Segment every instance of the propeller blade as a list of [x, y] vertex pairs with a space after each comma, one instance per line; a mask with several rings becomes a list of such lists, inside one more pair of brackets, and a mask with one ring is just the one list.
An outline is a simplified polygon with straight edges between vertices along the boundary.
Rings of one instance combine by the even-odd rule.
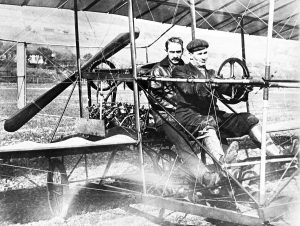
[[[4, 129], [8, 132], [12, 132], [16, 131], [20, 128], [39, 112], [41, 110], [60, 94], [75, 81], [76, 81], [78, 72], [76, 70], [72, 75], [61, 82], [36, 99], [30, 103], [28, 103], [25, 107], [21, 109], [11, 117], [5, 121], [4, 125]], [[109, 58], [110, 57], [122, 49], [130, 43], [130, 35], [131, 34], [127, 33], [120, 34], [90, 59], [81, 67], [81, 71], [88, 70], [91, 65], [96, 61]], [[139, 32], [137, 29], [135, 32], [135, 38], [139, 37]]]

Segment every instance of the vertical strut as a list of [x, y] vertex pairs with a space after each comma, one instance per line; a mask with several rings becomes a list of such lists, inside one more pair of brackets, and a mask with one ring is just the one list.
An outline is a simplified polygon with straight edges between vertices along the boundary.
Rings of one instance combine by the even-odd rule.
[[[242, 60], [245, 66], [246, 66], [246, 61], [245, 46], [245, 41], [244, 30], [243, 17], [241, 17], [240, 24], [241, 34], [241, 38], [242, 54]], [[247, 98], [246, 104], [246, 108], [248, 113], [250, 112], [249, 101]]]
[[240, 24], [241, 33], [241, 37], [242, 53], [242, 60], [245, 65], [246, 65], [246, 61], [245, 48], [245, 43], [244, 30], [243, 17], [241, 17]]
[[191, 24], [192, 40], [195, 40], [196, 36], [195, 38], [196, 26], [196, 20], [195, 5], [195, 0], [190, 0], [190, 5], [191, 21], [192, 19]]
[[74, 0], [74, 11], [75, 29], [75, 33], [76, 51], [76, 60], [78, 75], [79, 78], [78, 81], [79, 100], [80, 114], [81, 119], [83, 116], [82, 97], [81, 79], [82, 78], [81, 73], [80, 55], [79, 40], [78, 17], [77, 0]]
[[137, 78], [136, 57], [136, 50], [135, 41], [134, 28], [133, 7], [132, 0], [128, 0], [128, 9], [129, 25], [130, 35], [131, 59], [133, 74], [133, 78], [134, 98], [135, 114], [135, 118], [137, 137], [137, 142], [138, 142], [137, 146], [139, 153], [141, 168], [141, 172], [143, 187], [143, 193], [146, 194], [146, 187], [144, 169], [144, 162], [142, 146], [142, 139], [140, 127], [139, 103], [139, 97], [137, 83]]
[[[265, 202], [266, 197], [265, 196], [265, 181], [266, 183], [265, 177], [265, 173], [266, 167], [265, 169], [266, 159], [266, 138], [267, 116], [268, 100], [269, 96], [269, 89], [268, 87], [264, 87], [263, 94], [263, 112], [262, 131], [261, 152], [260, 176], [260, 191], [259, 202], [262, 206]], [[274, 9], [274, 0], [270, 0], [269, 3], [269, 12], [268, 27], [267, 44], [266, 55], [265, 76], [267, 82], [270, 78], [270, 48], [271, 44], [273, 27]]]
[[27, 97], [26, 90], [26, 85], [27, 87], [26, 78], [26, 43], [20, 42], [18, 42], [17, 45], [17, 88], [18, 92], [17, 99], [17, 105], [18, 109], [19, 109], [23, 108], [26, 104], [26, 95]]

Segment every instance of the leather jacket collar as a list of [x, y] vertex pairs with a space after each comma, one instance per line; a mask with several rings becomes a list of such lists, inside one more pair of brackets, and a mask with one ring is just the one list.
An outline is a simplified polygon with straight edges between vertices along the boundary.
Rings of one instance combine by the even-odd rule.
[[[192, 63], [189, 62], [190, 67], [194, 69], [195, 70], [201, 71], [201, 69], [200, 69], [192, 64]], [[207, 70], [205, 66], [202, 67], [202, 68], [205, 72]]]

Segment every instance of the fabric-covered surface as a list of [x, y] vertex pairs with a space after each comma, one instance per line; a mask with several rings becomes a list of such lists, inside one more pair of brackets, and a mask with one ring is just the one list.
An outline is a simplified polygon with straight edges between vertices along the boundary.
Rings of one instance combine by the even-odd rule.
[[75, 137], [62, 141], [54, 143], [39, 143], [31, 141], [27, 141], [16, 144], [5, 146], [0, 147], [0, 153], [6, 152], [25, 151], [33, 151], [57, 149], [75, 148], [96, 147], [112, 145], [132, 144], [136, 144], [136, 140], [128, 136], [124, 135], [116, 135], [97, 141], [90, 141], [80, 137]]

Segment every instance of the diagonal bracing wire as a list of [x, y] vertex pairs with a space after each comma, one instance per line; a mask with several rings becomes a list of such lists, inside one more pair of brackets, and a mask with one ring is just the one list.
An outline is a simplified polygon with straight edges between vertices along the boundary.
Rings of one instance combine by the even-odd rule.
[[[268, 26], [268, 23], [263, 20], [263, 19], [250, 9], [246, 8], [248, 7], [246, 6], [239, 0], [237, 0], [237, 2], [252, 14], [261, 21], [264, 25]], [[273, 33], [274, 32], [280, 37], [283, 39], [284, 39], [284, 37], [276, 31], [273, 29]]]

